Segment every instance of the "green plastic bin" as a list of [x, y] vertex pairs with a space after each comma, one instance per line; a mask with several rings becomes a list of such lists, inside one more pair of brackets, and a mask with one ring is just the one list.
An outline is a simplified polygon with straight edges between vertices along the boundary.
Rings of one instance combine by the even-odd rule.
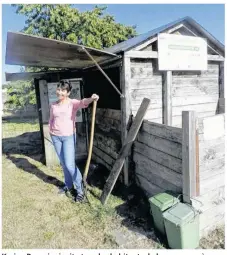
[[163, 216], [163, 212], [165, 211], [176, 204], [179, 203], [179, 199], [174, 196], [167, 193], [160, 193], [150, 198], [149, 199], [150, 206], [152, 215], [154, 220], [154, 224], [158, 231], [164, 235], [165, 233], [165, 229]]
[[167, 238], [170, 248], [175, 249], [196, 249], [199, 245], [199, 215], [197, 211], [189, 205], [181, 203], [180, 203], [166, 211], [163, 215]]

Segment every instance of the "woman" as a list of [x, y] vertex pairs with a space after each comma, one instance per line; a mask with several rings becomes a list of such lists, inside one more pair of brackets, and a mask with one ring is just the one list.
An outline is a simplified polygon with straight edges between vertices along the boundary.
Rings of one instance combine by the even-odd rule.
[[[81, 100], [74, 99], [70, 99], [69, 97], [72, 87], [69, 81], [61, 80], [57, 87], [56, 93], [58, 98], [58, 101], [52, 104], [50, 108], [49, 130], [52, 141], [64, 172], [64, 176], [65, 186], [60, 191], [60, 193], [64, 193], [71, 196], [78, 202], [82, 202], [84, 197], [82, 183], [82, 177], [80, 171], [75, 163], [75, 148], [76, 142], [75, 123], [76, 113], [79, 108], [86, 108], [91, 103], [95, 100], [99, 99], [98, 95], [94, 94], [89, 98], [85, 98]], [[76, 195], [74, 189], [76, 189]]]

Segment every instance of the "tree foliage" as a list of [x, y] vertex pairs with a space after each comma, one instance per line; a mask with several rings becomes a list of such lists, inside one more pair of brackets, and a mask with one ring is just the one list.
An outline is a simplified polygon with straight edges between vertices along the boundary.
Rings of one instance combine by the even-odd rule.
[[7, 88], [7, 99], [6, 103], [5, 103], [8, 108], [16, 108], [20, 109], [25, 107], [29, 105], [35, 105], [36, 103], [36, 97], [35, 93], [34, 84], [30, 81], [17, 81], [9, 83], [5, 88]]
[[92, 10], [81, 12], [69, 4], [15, 4], [17, 14], [18, 13], [27, 16], [26, 25], [21, 32], [36, 35], [53, 39], [62, 40], [100, 49], [106, 48], [133, 37], [136, 35], [135, 26], [126, 26], [116, 22], [114, 16], [105, 13], [107, 7], [99, 7], [97, 6]]
[[[135, 26], [126, 26], [116, 22], [114, 16], [105, 13], [108, 7], [99, 7], [97, 6], [91, 10], [85, 12], [81, 12], [69, 4], [12, 4], [16, 9], [16, 13], [27, 16], [26, 17], [25, 27], [20, 31], [25, 33], [53, 39], [61, 40], [99, 49], [107, 48], [121, 42], [133, 37], [136, 35], [136, 30]], [[28, 104], [35, 104], [35, 92], [33, 83], [29, 82], [20, 81], [16, 82], [12, 82], [8, 88], [8, 101], [7, 103], [17, 107], [23, 107]], [[34, 72], [52, 70], [56, 70], [56, 68], [38, 67], [26, 67], [21, 69], [21, 71]]]

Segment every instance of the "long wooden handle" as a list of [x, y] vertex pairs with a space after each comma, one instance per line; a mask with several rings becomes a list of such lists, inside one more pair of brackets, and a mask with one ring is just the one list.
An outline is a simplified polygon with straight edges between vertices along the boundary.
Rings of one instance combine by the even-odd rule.
[[97, 100], [94, 100], [93, 103], [92, 116], [91, 129], [90, 138], [89, 149], [88, 156], [86, 164], [84, 173], [83, 177], [83, 181], [85, 185], [86, 183], [86, 181], [89, 167], [91, 159], [93, 144], [94, 133], [95, 119], [97, 103]]

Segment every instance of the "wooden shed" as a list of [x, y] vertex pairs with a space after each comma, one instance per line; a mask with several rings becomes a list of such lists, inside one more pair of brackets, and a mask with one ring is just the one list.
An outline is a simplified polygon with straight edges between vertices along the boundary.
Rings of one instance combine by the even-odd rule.
[[[61, 68], [65, 70], [59, 70], [35, 73], [6, 73], [6, 81], [34, 79], [39, 113], [40, 126], [47, 165], [52, 166], [58, 163], [48, 132], [49, 104], [54, 100], [56, 84], [60, 79], [70, 79], [73, 85], [73, 96], [78, 98], [89, 97], [93, 92], [100, 95], [97, 109], [94, 142], [92, 158], [97, 162], [105, 165], [107, 169], [111, 170], [117, 158], [133, 119], [144, 97], [150, 98], [150, 104], [141, 128], [130, 154], [125, 162], [123, 170], [124, 184], [131, 182], [132, 176], [148, 197], [164, 191], [170, 191], [183, 196], [183, 202], [190, 203], [200, 211], [200, 236], [224, 222], [225, 181], [225, 142], [224, 59], [225, 54], [224, 45], [190, 17], [186, 17], [116, 45], [103, 51], [69, 43], [16, 33], [8, 33], [6, 56], [6, 63], [28, 66], [41, 66]], [[78, 112], [76, 127], [77, 131], [77, 159], [86, 158], [88, 147], [89, 134], [90, 108]]]
[[[185, 17], [136, 37], [120, 43], [103, 51], [90, 48], [86, 48], [106, 73], [118, 90], [114, 89], [106, 78], [83, 51], [82, 46], [18, 33], [8, 33], [6, 57], [6, 63], [28, 66], [43, 66], [61, 68], [66, 70], [35, 73], [6, 73], [6, 80], [11, 81], [21, 79], [34, 79], [36, 90], [40, 124], [44, 145], [47, 165], [54, 165], [57, 161], [48, 132], [49, 103], [54, 99], [54, 88], [60, 79], [72, 79], [75, 94], [78, 98], [90, 96], [93, 92], [100, 95], [97, 112], [93, 155], [93, 159], [111, 169], [124, 140], [132, 118], [136, 113], [144, 97], [150, 98], [151, 102], [145, 117], [146, 120], [165, 125], [176, 127], [182, 127], [182, 111], [196, 111], [199, 117], [205, 117], [224, 112], [224, 45], [220, 42], [193, 19], [189, 17]], [[202, 38], [207, 44], [207, 50], [206, 55], [207, 69], [195, 70], [179, 66], [177, 70], [160, 70], [159, 58], [163, 57], [159, 47], [160, 35], [167, 34], [181, 36], [175, 38]], [[77, 125], [78, 143], [77, 154], [79, 158], [86, 157], [89, 131], [89, 110], [84, 110], [79, 113]], [[125, 183], [128, 184], [128, 165], [127, 160], [124, 169], [124, 175]]]

